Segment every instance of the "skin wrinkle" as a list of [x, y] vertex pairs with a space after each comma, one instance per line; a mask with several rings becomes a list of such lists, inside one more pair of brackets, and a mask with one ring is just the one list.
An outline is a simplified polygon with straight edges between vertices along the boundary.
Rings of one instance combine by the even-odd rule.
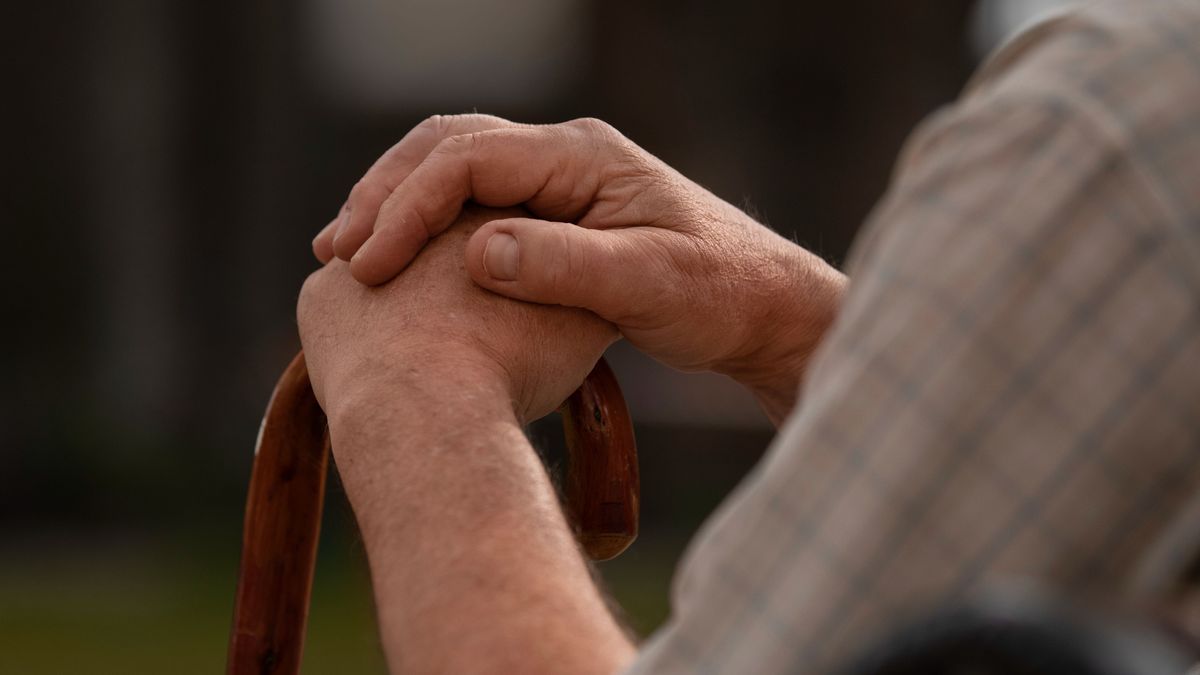
[[[1193, 236], [1166, 242], [1196, 205], [1185, 188], [1196, 175], [1194, 126], [1181, 119], [1195, 104], [1196, 49], [1186, 38], [1200, 16], [1183, 0], [1159, 14], [1154, 3], [1102, 4], [1032, 30], [973, 78], [967, 97], [909, 142], [887, 198], [854, 252], [861, 278], [813, 382], [804, 382], [809, 360], [839, 310], [846, 278], [646, 153], [601, 121], [583, 120], [488, 136], [488, 155], [469, 165], [466, 186], [456, 165], [427, 168], [424, 185], [522, 202], [519, 186], [542, 184], [531, 208], [547, 219], [574, 221], [573, 205], [595, 184], [579, 224], [607, 230], [602, 236], [581, 236], [570, 226], [524, 219], [503, 224], [547, 262], [522, 268], [518, 283], [480, 277], [477, 242], [467, 249], [467, 268], [481, 288], [524, 301], [580, 305], [604, 312], [640, 349], [678, 369], [705, 363], [748, 387], [776, 422], [789, 414], [803, 383], [813, 398], [774, 451], [693, 548], [676, 587], [676, 619], [635, 667], [637, 672], [822, 672], [839, 651], [923, 595], [938, 595], [937, 567], [967, 581], [1014, 570], [1068, 585], [1078, 584], [1079, 542], [1026, 542], [1023, 533], [1052, 534], [1080, 503], [1097, 502], [1079, 518], [1080, 531], [1123, 549], [1095, 574], [1114, 578], [1138, 545], [1128, 532], [1150, 530], [1174, 509], [1173, 497], [1151, 487], [1192, 480], [1184, 432], [1147, 446], [1137, 429], [1158, 429], [1187, 388], [1194, 351], [1194, 269], [1179, 261], [1195, 251]], [[413, 649], [393, 664], [452, 672], [577, 672], [576, 663], [614, 674], [630, 642], [613, 634], [538, 470], [502, 398], [513, 380], [526, 377], [532, 393], [555, 357], [499, 348], [481, 360], [510, 359], [505, 368], [481, 368], [477, 345], [450, 339], [472, 326], [416, 318], [404, 333], [445, 331], [445, 350], [472, 349], [459, 363], [436, 356], [396, 373], [410, 386], [397, 412], [441, 432], [411, 438], [389, 413], [337, 421], [342, 456], [388, 448], [387, 470], [420, 468], [427, 483], [406, 484], [405, 498], [435, 500], [415, 519], [398, 502], [381, 497], [370, 516], [401, 513], [421, 545], [402, 549], [393, 561], [371, 540], [371, 563], [398, 586], [377, 589], [382, 616], [404, 616]], [[1159, 203], [1137, 210], [1113, 190], [1084, 190], [1094, 208], [1076, 214], [1093, 225], [1078, 248], [1060, 240], [1083, 232], [1070, 224], [1047, 231], [1037, 221], [1060, 215], [1097, 150], [1093, 135], [1135, 159], [1110, 180], [1144, 184]], [[1017, 494], [1022, 483], [989, 464], [1026, 447], [1050, 462], [1021, 464], [1031, 494]], [[940, 528], [973, 507], [969, 525], [978, 550], [947, 548]], [[419, 490], [459, 478], [443, 461], [461, 451], [481, 490]], [[459, 571], [420, 588], [420, 603], [406, 603], [404, 581], [447, 564]], [[372, 261], [381, 276], [400, 274], [415, 251], [394, 247]], [[1109, 491], [1066, 484], [1065, 476], [1082, 468], [1111, 483]], [[505, 531], [533, 521], [539, 534], [529, 555]], [[964, 471], [966, 497], [946, 490], [946, 460]], [[519, 336], [544, 348], [556, 337], [551, 323]], [[1105, 467], [1118, 442], [1130, 453], [1124, 475]], [[1132, 479], [1144, 481], [1146, 502], [1124, 506]], [[430, 543], [484, 527], [482, 542]], [[1083, 109], [1082, 123], [1059, 127], [1072, 102]], [[946, 289], [934, 295], [905, 280], [909, 273]], [[440, 369], [458, 384], [440, 392], [429, 374]], [[469, 420], [424, 412], [463, 405]], [[455, 636], [436, 651], [436, 618]], [[351, 288], [312, 285], [313, 291], [355, 298]], [[437, 134], [475, 117], [436, 119]], [[369, 486], [388, 497], [385, 477], [371, 474]], [[445, 497], [484, 499], [458, 511]], [[467, 397], [459, 390], [474, 378], [485, 381]], [[331, 329], [339, 340], [356, 340], [356, 331]], [[401, 195], [404, 209], [414, 208], [419, 195]], [[1101, 206], [1118, 228], [1101, 228]], [[1050, 496], [1074, 507], [1058, 515]], [[489, 607], [500, 620], [477, 623]], [[423, 528], [438, 519], [450, 532]], [[953, 449], [973, 452], [969, 466]], [[1112, 268], [1100, 281], [1086, 272]], [[939, 522], [924, 513], [936, 501]], [[1054, 399], [1065, 414], [1038, 403]], [[979, 449], [994, 440], [995, 457]], [[482, 555], [492, 566], [470, 567]]]
[[[343, 263], [333, 263], [307, 281], [297, 310], [315, 389], [329, 416], [338, 467], [346, 466], [346, 490], [363, 525], [390, 665], [457, 672], [615, 672], [633, 656], [629, 640], [605, 609], [543, 469], [518, 426], [554, 409], [578, 385], [608, 343], [620, 333], [649, 355], [677, 369], [722, 371], [747, 385], [776, 424], [790, 411], [811, 347], [807, 336], [822, 335], [835, 311], [813, 304], [838, 301], [844, 278], [834, 269], [755, 222], [595, 119], [528, 128], [470, 117], [430, 121], [434, 134], [473, 128], [468, 136], [439, 141], [412, 132], [388, 152], [397, 157], [429, 146], [432, 154], [415, 167], [376, 163], [396, 188], [374, 215], [380, 245], [362, 244], [349, 271], [370, 284], [400, 274], [374, 289], [357, 285]], [[517, 280], [492, 279], [483, 266], [487, 240], [499, 231], [516, 237], [521, 254]], [[464, 200], [490, 204], [520, 201], [549, 222], [529, 218], [527, 213], [462, 207]], [[827, 287], [796, 292], [783, 279], [785, 269], [826, 272], [800, 277]], [[422, 243], [405, 240], [415, 215], [425, 236], [458, 216], [462, 222]], [[787, 348], [767, 349], [767, 344], [806, 336]], [[512, 655], [511, 644], [540, 644]], [[411, 589], [418, 577], [429, 585]]]
[[[515, 321], [510, 310], [498, 311], [501, 307], [523, 308], [523, 304], [504, 299], [499, 305], [488, 305], [495, 296], [473, 284], [467, 277], [462, 255], [449, 256], [446, 261], [457, 274], [433, 273], [432, 267], [423, 266], [418, 274], [407, 279], [408, 285], [414, 286], [421, 297], [439, 297], [460, 288], [480, 309], [465, 312], [452, 319], [444, 313], [416, 312], [417, 305], [409, 303], [396, 306], [386, 314], [362, 312], [358, 324], [332, 329], [325, 325], [317, 330], [322, 334], [332, 333], [343, 347], [353, 343], [354, 334], [364, 329], [383, 331], [379, 326], [399, 323], [405, 326], [404, 330], [386, 338], [394, 346], [405, 345], [412, 335], [419, 335], [429, 327], [441, 325], [451, 330], [455, 340], [467, 339], [473, 350], [506, 367], [513, 361], [509, 353], [515, 346], [505, 346], [502, 355], [494, 351], [498, 347], [488, 338], [482, 340], [478, 330], [467, 327], [479, 325], [480, 318], [494, 329], [497, 321], [510, 326], [507, 330], [526, 331], [526, 327]], [[471, 233], [467, 230], [460, 229], [442, 234], [436, 243], [439, 248], [461, 248]], [[513, 378], [515, 384], [513, 398], [529, 402], [538, 388], [523, 380], [528, 374]], [[383, 303], [396, 292], [384, 286], [373, 288], [361, 288], [365, 298], [373, 298], [372, 302]], [[564, 308], [558, 311], [561, 315], [578, 317], [590, 325], [603, 326], [590, 312]], [[327, 282], [318, 274], [310, 283], [312, 291]], [[343, 277], [335, 287], [354, 286], [353, 280]], [[557, 406], [557, 400], [551, 404], [540, 403], [539, 406]], [[543, 333], [541, 342], [548, 345], [548, 339]], [[473, 222], [481, 220], [480, 215], [472, 215]], [[372, 376], [369, 371], [360, 371], [363, 376]], [[611, 328], [605, 328], [604, 332], [611, 334]]]

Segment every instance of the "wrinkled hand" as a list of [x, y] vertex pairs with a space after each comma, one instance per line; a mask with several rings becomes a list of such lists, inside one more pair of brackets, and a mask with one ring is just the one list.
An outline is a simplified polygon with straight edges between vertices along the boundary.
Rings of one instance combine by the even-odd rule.
[[495, 220], [476, 231], [466, 248], [466, 267], [477, 284], [506, 296], [536, 302], [587, 308], [613, 323], [637, 347], [671, 366], [685, 370], [713, 370], [731, 375], [756, 392], [777, 420], [789, 409], [809, 356], [836, 313], [845, 278], [813, 254], [781, 237], [664, 164], [600, 121], [582, 120], [547, 126], [520, 125], [490, 116], [430, 117], [381, 157], [353, 189], [341, 213], [314, 239], [314, 253], [323, 261], [336, 256], [349, 261], [352, 275], [365, 284], [380, 284], [403, 270], [425, 245], [450, 225], [467, 199], [490, 206], [522, 205], [544, 221], [523, 217]]
[[311, 275], [303, 285], [297, 309], [300, 333], [314, 390], [327, 414], [340, 405], [354, 405], [373, 397], [394, 394], [397, 389], [414, 390], [422, 397], [439, 396], [438, 387], [477, 383], [484, 392], [496, 389], [509, 393], [518, 419], [533, 420], [555, 409], [581, 383], [605, 349], [617, 336], [615, 327], [584, 310], [519, 302], [484, 291], [470, 281], [464, 268], [463, 251], [469, 237], [485, 220], [515, 215], [518, 211], [501, 212], [475, 208], [464, 211], [456, 224], [427, 246], [419, 259], [389, 283], [371, 288], [355, 282], [346, 264], [334, 261]]

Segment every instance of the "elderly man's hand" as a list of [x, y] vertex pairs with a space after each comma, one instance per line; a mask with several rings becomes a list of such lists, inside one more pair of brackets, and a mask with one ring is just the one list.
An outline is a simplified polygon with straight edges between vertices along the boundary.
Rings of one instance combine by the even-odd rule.
[[731, 375], [754, 391], [776, 422], [790, 410], [808, 359], [835, 315], [845, 278], [817, 257], [781, 237], [664, 164], [600, 121], [582, 120], [547, 126], [520, 125], [490, 116], [431, 117], [383, 155], [355, 187], [341, 213], [314, 240], [314, 252], [323, 262], [336, 256], [349, 261], [352, 275], [366, 284], [381, 284], [406, 267], [426, 244], [452, 223], [467, 199], [490, 206], [523, 205], [543, 221], [522, 217], [493, 220], [474, 234], [466, 248], [467, 269], [478, 284], [502, 295], [535, 302], [587, 308], [615, 324], [636, 347], [682, 370], [713, 370]]
[[465, 270], [463, 251], [470, 236], [484, 220], [519, 214], [471, 208], [401, 274], [383, 286], [368, 287], [354, 281], [346, 264], [336, 261], [310, 276], [301, 293], [298, 317], [310, 378], [329, 419], [329, 431], [338, 471], [361, 532], [370, 565], [381, 634], [391, 673], [569, 673], [611, 675], [629, 663], [635, 653], [591, 580], [543, 465], [520, 429], [520, 421], [546, 414], [572, 393], [617, 333], [613, 325], [585, 310], [521, 302], [490, 293], [471, 282]]
[[469, 237], [485, 220], [517, 213], [475, 209], [464, 211], [457, 224], [433, 242], [405, 272], [384, 286], [366, 287], [353, 280], [346, 264], [335, 262], [312, 274], [303, 286], [298, 306], [298, 324], [315, 393], [332, 418], [342, 405], [356, 405], [373, 397], [417, 390], [422, 398], [439, 397], [441, 388], [469, 385], [508, 396], [519, 419], [534, 419], [554, 410], [582, 381], [607, 346], [618, 336], [614, 327], [587, 310], [530, 304], [490, 294], [472, 283], [464, 270], [463, 251]]

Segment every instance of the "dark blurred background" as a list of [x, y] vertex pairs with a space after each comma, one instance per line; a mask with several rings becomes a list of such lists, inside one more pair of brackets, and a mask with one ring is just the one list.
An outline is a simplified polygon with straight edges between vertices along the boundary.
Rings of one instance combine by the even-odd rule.
[[[1033, 0], [868, 2], [665, 0], [310, 0], [304, 2], [114, 0], [102, 3], [7, 3], [3, 10], [5, 244], [0, 403], [0, 673], [212, 673], [222, 667], [232, 604], [243, 502], [258, 421], [275, 378], [298, 347], [292, 310], [300, 282], [315, 266], [308, 244], [372, 160], [426, 115], [477, 110], [533, 123], [597, 116], [718, 194], [838, 264], [880, 193], [904, 136], [924, 115], [954, 98], [979, 58], [1017, 25], [1057, 2]], [[633, 549], [600, 571], [637, 632], [647, 634], [666, 617], [668, 579], [684, 546], [706, 515], [757, 460], [772, 437], [772, 429], [747, 395], [719, 377], [676, 374], [619, 345], [610, 353], [637, 422], [643, 467], [643, 531]], [[335, 484], [327, 511], [306, 658], [306, 672], [382, 672], [362, 552], [348, 507]], [[553, 458], [562, 441], [555, 419], [531, 428], [531, 437]]]

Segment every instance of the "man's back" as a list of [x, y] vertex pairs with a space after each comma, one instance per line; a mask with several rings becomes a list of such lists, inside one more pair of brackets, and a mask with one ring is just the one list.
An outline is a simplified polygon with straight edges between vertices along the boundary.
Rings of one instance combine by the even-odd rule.
[[850, 293], [807, 378], [801, 402], [761, 465], [705, 529], [679, 570], [672, 620], [647, 646], [631, 673], [734, 672], [775, 673], [820, 672], [908, 614], [1001, 578], [1030, 578], [1077, 590], [1135, 594], [1148, 562], [1169, 559], [1174, 552], [1157, 547], [1200, 484], [1200, 4], [1177, 1], [1097, 4], [1059, 17], [1020, 36], [983, 67], [961, 102], [927, 122], [906, 148], [890, 190], [855, 249]]

